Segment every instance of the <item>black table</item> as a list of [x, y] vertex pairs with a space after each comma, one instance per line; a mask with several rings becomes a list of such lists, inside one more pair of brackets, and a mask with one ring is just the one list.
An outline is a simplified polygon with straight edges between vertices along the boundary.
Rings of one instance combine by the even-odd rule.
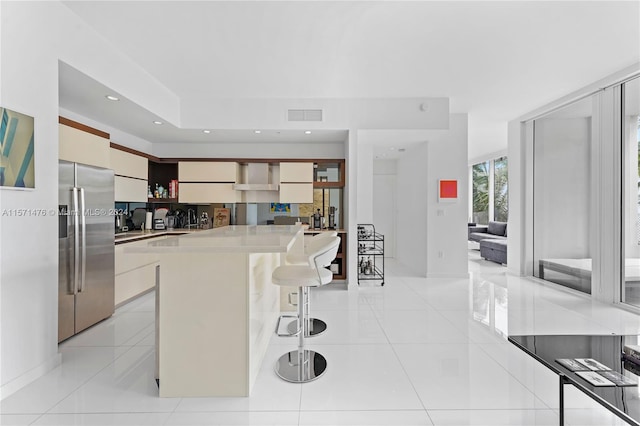
[[638, 336], [604, 335], [527, 335], [523, 336], [510, 336], [508, 340], [559, 375], [560, 425], [564, 425], [564, 385], [569, 383], [622, 419], [632, 425], [640, 426], [640, 390], [638, 386], [609, 386], [605, 387], [593, 385], [556, 361], [560, 359], [592, 358], [631, 379], [638, 383], [640, 368], [624, 360], [622, 355], [625, 344], [638, 345]]

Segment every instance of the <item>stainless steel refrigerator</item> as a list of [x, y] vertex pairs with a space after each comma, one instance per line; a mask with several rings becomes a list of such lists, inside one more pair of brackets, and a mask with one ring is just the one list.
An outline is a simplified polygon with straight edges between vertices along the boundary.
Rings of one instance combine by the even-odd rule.
[[114, 175], [112, 170], [59, 160], [59, 292], [58, 341], [64, 340], [100, 321], [112, 315], [114, 311], [114, 218], [112, 214], [114, 207]]

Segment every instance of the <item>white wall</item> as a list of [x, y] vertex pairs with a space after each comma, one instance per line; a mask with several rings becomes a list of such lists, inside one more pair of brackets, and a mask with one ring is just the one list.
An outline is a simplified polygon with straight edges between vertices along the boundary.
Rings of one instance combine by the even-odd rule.
[[385, 239], [385, 257], [396, 258], [397, 198], [397, 160], [393, 160], [374, 160], [373, 165], [373, 223], [376, 227], [376, 231], [382, 233]]
[[[379, 99], [371, 98], [361, 99], [357, 98], [345, 99], [318, 98], [310, 99], [271, 99], [253, 98], [251, 99], [212, 99], [204, 102], [200, 99], [182, 99], [181, 105], [182, 115], [181, 127], [187, 128], [258, 129], [367, 129], [447, 129], [449, 124], [449, 98], [391, 98]], [[323, 121], [319, 122], [304, 121], [294, 122], [287, 120], [287, 109], [323, 109]], [[421, 104], [426, 104], [428, 108], [421, 108]], [[214, 116], [216, 121], [211, 121]]]
[[426, 276], [429, 266], [427, 260], [427, 246], [428, 236], [427, 232], [428, 190], [428, 158], [429, 152], [427, 143], [425, 142], [406, 152], [405, 156], [398, 160], [397, 179], [397, 203], [398, 207], [397, 218], [397, 232], [396, 255], [397, 260], [410, 268], [420, 276]]
[[171, 143], [154, 143], [151, 154], [161, 158], [189, 157], [238, 158], [314, 158], [335, 159], [344, 157], [345, 143], [316, 144], [306, 143], [302, 144], [288, 143], [215, 143]]
[[358, 143], [357, 160], [358, 179], [357, 190], [357, 204], [358, 208], [357, 223], [368, 224], [373, 223], [373, 194], [374, 190], [373, 181], [373, 146], [365, 143]]
[[373, 175], [373, 180], [375, 191], [373, 201], [373, 220], [372, 222], [375, 226], [376, 231], [384, 235], [385, 245], [384, 244], [385, 253], [385, 257], [396, 258], [396, 230], [397, 222], [396, 217], [397, 203], [396, 199], [397, 185], [397, 179], [396, 175], [381, 175]]
[[[466, 185], [468, 178], [467, 160], [468, 156], [468, 118], [466, 114], [451, 114], [449, 130], [441, 133], [438, 137], [428, 142], [427, 167], [428, 175], [425, 183], [427, 198], [427, 261], [428, 267], [426, 276], [459, 277], [468, 277], [467, 219], [468, 211], [468, 185]], [[437, 198], [438, 183], [439, 179], [454, 179], [458, 181], [458, 201], [454, 203], [438, 203]]]
[[18, 209], [41, 209], [48, 213], [44, 216], [0, 216], [0, 378], [1, 392], [4, 397], [55, 366], [59, 361], [57, 346], [57, 287], [58, 242], [57, 213], [49, 214], [51, 210], [57, 212], [58, 196], [58, 60], [66, 62], [142, 105], [149, 107], [167, 117], [178, 117], [178, 99], [123, 54], [115, 51], [103, 38], [99, 37], [60, 2], [0, 2], [0, 36], [2, 43], [0, 54], [0, 103], [5, 107], [33, 116], [35, 120], [35, 169], [36, 189], [29, 191], [0, 190], [0, 210], [9, 212]]

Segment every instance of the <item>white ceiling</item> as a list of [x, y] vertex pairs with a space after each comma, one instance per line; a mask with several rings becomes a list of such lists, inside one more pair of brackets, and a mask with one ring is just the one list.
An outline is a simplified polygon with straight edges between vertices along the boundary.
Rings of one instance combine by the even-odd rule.
[[[619, 70], [640, 61], [640, 5], [639, 1], [532, 2], [341, 1], [224, 2], [212, 1], [69, 1], [64, 4], [181, 99], [181, 104], [195, 106], [214, 98], [319, 98], [450, 97], [451, 113], [469, 113], [469, 158], [506, 148], [506, 122]], [[105, 106], [103, 92], [98, 100], [88, 97], [92, 80], [87, 79], [80, 85], [73, 69], [61, 71], [61, 106], [154, 142], [158, 133], [167, 131], [162, 140], [205, 141], [200, 129], [171, 129], [135, 124], [136, 120], [153, 114], [121, 101], [117, 107], [127, 113], [109, 111], [117, 106]], [[95, 92], [106, 89], [93, 81]]]

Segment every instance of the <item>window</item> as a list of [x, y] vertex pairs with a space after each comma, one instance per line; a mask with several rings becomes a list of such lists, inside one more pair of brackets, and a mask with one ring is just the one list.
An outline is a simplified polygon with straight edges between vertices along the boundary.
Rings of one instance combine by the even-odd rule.
[[472, 205], [473, 209], [472, 214], [472, 221], [481, 224], [487, 224], [489, 219], [489, 162], [483, 162], [472, 166], [472, 190], [473, 198]]
[[640, 275], [640, 77], [623, 84], [622, 148], [623, 156], [623, 207], [622, 212], [623, 218], [621, 268], [621, 301], [636, 306], [640, 307], [640, 288], [638, 282]]
[[472, 196], [471, 205], [471, 221], [480, 224], [487, 224], [490, 220], [494, 221], [507, 222], [508, 218], [508, 176], [507, 157], [505, 156], [496, 159], [475, 164], [471, 168], [471, 184], [472, 188], [471, 192]]
[[494, 160], [494, 186], [493, 184], [494, 192], [494, 220], [502, 222], [507, 222], [508, 218], [508, 172], [507, 157], [502, 157]]

